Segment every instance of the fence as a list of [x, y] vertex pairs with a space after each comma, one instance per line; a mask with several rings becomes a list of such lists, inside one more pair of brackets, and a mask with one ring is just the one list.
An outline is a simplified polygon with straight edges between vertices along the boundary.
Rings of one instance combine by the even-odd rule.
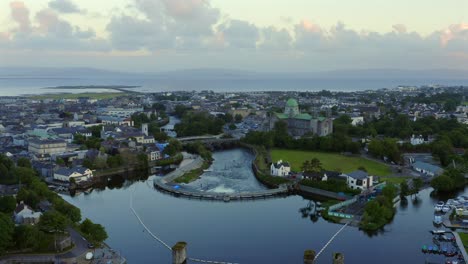
[[331, 210], [332, 211], [333, 211], [342, 207], [348, 206], [349, 205], [357, 201], [357, 196], [353, 197], [353, 198], [339, 203], [331, 206], [329, 208], [329, 215]]

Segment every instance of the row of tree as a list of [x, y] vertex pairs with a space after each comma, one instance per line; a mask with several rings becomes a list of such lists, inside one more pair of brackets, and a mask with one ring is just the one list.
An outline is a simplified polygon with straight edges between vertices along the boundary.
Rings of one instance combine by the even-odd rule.
[[186, 112], [183, 116], [180, 123], [176, 124], [174, 128], [176, 132], [179, 137], [192, 136], [199, 136], [208, 134], [213, 135], [217, 135], [222, 133], [225, 122], [223, 119], [212, 115], [206, 112]]
[[278, 121], [275, 125], [273, 130], [268, 132], [255, 131], [251, 131], [244, 137], [243, 141], [249, 144], [263, 146], [266, 148], [271, 148], [275, 147], [280, 148], [295, 149], [317, 151], [344, 152], [359, 153], [361, 145], [359, 142], [353, 142], [350, 137], [340, 134], [334, 133], [328, 136], [320, 137], [316, 135], [305, 136], [296, 140], [288, 134], [287, 125], [284, 121]]
[[[81, 220], [81, 213], [79, 209], [65, 201], [58, 195], [47, 187], [47, 184], [42, 181], [34, 170], [30, 167], [30, 163], [22, 161], [16, 165], [7, 161], [7, 157], [0, 155], [1, 164], [7, 164], [13, 177], [21, 182], [20, 189], [15, 197], [12, 196], [0, 197], [0, 255], [7, 250], [23, 250], [37, 252], [44, 252], [53, 249], [54, 233], [63, 234], [66, 230], [67, 226], [78, 224]], [[16, 226], [12, 219], [13, 212], [17, 203], [22, 202], [30, 206], [36, 211], [40, 210], [39, 205], [41, 201], [47, 201], [51, 203], [51, 208], [42, 215], [38, 225]], [[99, 236], [94, 237], [96, 242], [100, 242], [108, 238], [102, 225], [98, 232]]]

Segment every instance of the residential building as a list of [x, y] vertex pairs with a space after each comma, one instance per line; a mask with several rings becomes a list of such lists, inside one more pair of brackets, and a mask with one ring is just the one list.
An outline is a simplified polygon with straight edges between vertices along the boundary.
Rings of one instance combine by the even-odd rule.
[[284, 162], [281, 160], [277, 161], [279, 162], [273, 163], [271, 165], [271, 175], [276, 176], [288, 176], [291, 170], [290, 166], [288, 162]]
[[89, 169], [84, 167], [76, 167], [72, 168], [61, 168], [57, 170], [54, 174], [54, 179], [60, 181], [66, 182], [70, 182], [72, 178], [73, 179], [74, 179], [76, 183], [77, 183], [90, 180], [93, 176], [93, 172]]
[[25, 224], [31, 224], [33, 225], [38, 223], [42, 214], [41, 212], [36, 212], [22, 201], [17, 205], [17, 206], [14, 211], [14, 215], [15, 223], [20, 225]]
[[366, 172], [361, 170], [357, 170], [350, 173], [342, 174], [342, 176], [346, 178], [346, 181], [349, 188], [354, 189], [359, 189], [364, 190], [369, 188], [373, 186], [373, 176], [370, 175]]
[[425, 143], [424, 137], [422, 135], [416, 136], [413, 134], [410, 140], [411, 145], [419, 145]]

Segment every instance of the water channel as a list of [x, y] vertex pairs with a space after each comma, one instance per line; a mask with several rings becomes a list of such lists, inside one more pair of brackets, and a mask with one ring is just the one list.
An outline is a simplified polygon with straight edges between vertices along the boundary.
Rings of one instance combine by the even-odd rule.
[[[188, 255], [195, 258], [242, 263], [301, 263], [304, 249], [315, 249], [317, 252], [342, 225], [329, 223], [320, 218], [303, 217], [299, 210], [310, 202], [299, 196], [261, 200], [224, 203], [180, 198], [159, 192], [152, 185], [153, 176], [148, 179], [140, 181], [125, 181], [116, 186], [112, 185], [101, 190], [96, 189], [89, 194], [81, 194], [74, 197], [64, 196], [66, 200], [79, 207], [83, 215], [105, 226], [109, 236], [107, 243], [125, 256], [129, 263], [171, 263], [171, 252], [153, 239], [141, 226], [129, 207], [132, 194], [135, 209], [149, 229], [171, 246], [180, 240], [188, 242]], [[395, 219], [380, 232], [370, 235], [353, 227], [346, 227], [320, 256], [316, 263], [331, 263], [332, 252], [343, 252], [346, 263], [423, 263], [428, 260], [437, 263], [443, 263], [445, 257], [421, 253], [421, 246], [432, 244], [432, 236], [429, 231], [436, 228], [432, 225], [434, 204], [439, 200], [431, 195], [431, 188], [420, 192], [417, 202], [411, 199], [406, 203], [398, 203]], [[253, 175], [241, 173], [249, 170], [251, 155], [246, 151], [239, 149], [214, 153], [213, 171], [185, 187], [232, 192], [265, 188], [255, 182]], [[225, 169], [225, 173], [216, 179], [216, 172]], [[234, 166], [230, 175], [227, 167]], [[242, 161], [237, 164], [231, 160]]]

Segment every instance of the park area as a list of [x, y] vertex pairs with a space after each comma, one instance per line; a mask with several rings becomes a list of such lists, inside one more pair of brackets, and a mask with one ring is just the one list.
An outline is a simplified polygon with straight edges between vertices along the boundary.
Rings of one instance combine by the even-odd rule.
[[360, 168], [365, 168], [370, 175], [379, 176], [387, 176], [391, 174], [390, 168], [385, 164], [360, 157], [342, 155], [337, 153], [331, 153], [307, 151], [276, 149], [271, 150], [271, 157], [273, 162], [280, 160], [286, 161], [290, 163], [292, 171], [301, 171], [301, 167], [304, 161], [316, 158], [320, 160], [324, 169], [327, 170], [339, 171], [346, 173], [354, 171]]

